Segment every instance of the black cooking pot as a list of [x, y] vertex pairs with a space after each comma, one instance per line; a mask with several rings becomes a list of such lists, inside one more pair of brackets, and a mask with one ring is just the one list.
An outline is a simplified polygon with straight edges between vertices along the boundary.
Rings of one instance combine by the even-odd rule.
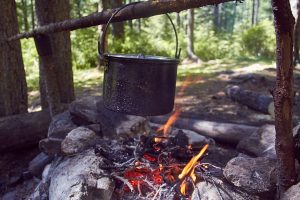
[[175, 94], [176, 84], [177, 67], [179, 62], [178, 41], [177, 33], [174, 25], [170, 17], [167, 15], [175, 32], [176, 40], [176, 47], [175, 58], [162, 57], [158, 56], [145, 56], [141, 54], [137, 55], [123, 54], [111, 54], [105, 53], [105, 40], [107, 29], [112, 19], [117, 13], [128, 5], [126, 5], [115, 12], [107, 23], [102, 36], [102, 42], [99, 50], [100, 58], [105, 65], [104, 72], [103, 97], [104, 105], [107, 108], [114, 111], [130, 114], [144, 116], [160, 115], [169, 113], [173, 110]]

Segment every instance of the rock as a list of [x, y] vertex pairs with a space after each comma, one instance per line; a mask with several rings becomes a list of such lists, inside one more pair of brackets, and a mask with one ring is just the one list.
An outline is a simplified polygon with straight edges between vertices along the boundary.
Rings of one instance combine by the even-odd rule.
[[98, 194], [102, 196], [98, 196], [99, 199], [111, 199], [115, 186], [115, 184], [113, 180], [107, 177], [103, 177], [97, 180], [97, 189], [102, 190], [101, 193]]
[[295, 185], [294, 185], [287, 190], [284, 194], [282, 198], [279, 199], [282, 200], [299, 200], [300, 198], [300, 183], [299, 183]]
[[[103, 171], [98, 167], [103, 164], [103, 158], [99, 157], [95, 155], [92, 149], [81, 153], [75, 156], [66, 158], [55, 168], [51, 174], [51, 181], [49, 189], [49, 200], [67, 199], [78, 200], [86, 200], [90, 199], [97, 200], [110, 200], [111, 196], [108, 195], [113, 193], [114, 188], [111, 179], [111, 182], [102, 178], [103, 182], [101, 180], [102, 177], [104, 177]], [[110, 186], [104, 185], [105, 181]]]
[[248, 154], [252, 156], [263, 157], [276, 158], [275, 143], [275, 134], [276, 134], [274, 125], [264, 125], [256, 132], [240, 141], [237, 147], [238, 150], [243, 153]]
[[87, 125], [86, 127], [95, 132], [97, 135], [102, 136], [102, 129], [100, 124], [89, 124], [91, 125]]
[[103, 131], [103, 134], [107, 136], [107, 137], [111, 137], [113, 134], [116, 138], [121, 137], [130, 137], [134, 135], [149, 133], [150, 131], [148, 120], [144, 117], [132, 115], [129, 115], [112, 111], [105, 108], [103, 104], [102, 100], [97, 102], [97, 108], [101, 119], [101, 123]]
[[276, 166], [276, 161], [272, 159], [264, 157], [253, 158], [237, 157], [229, 161], [224, 169], [223, 173], [227, 180], [237, 187], [241, 188], [251, 194], [258, 195], [264, 197], [270, 197], [270, 195], [273, 195], [276, 188], [276, 176], [275, 172]]
[[101, 120], [100, 122], [99, 114], [97, 111], [96, 103], [101, 100], [101, 97], [99, 96], [90, 96], [83, 98], [72, 102], [70, 105], [69, 110], [71, 114], [72, 120], [75, 124], [82, 126], [82, 125], [99, 124], [100, 124]]
[[50, 138], [45, 138], [39, 142], [39, 147], [41, 151], [49, 155], [61, 155], [62, 153], [61, 148], [61, 144], [63, 140], [64, 139]]
[[72, 102], [69, 109], [73, 120], [76, 124], [80, 125], [101, 124], [102, 134], [105, 136], [111, 138], [116, 138], [120, 136], [124, 136], [125, 137], [150, 131], [148, 125], [146, 118], [138, 116], [128, 115], [111, 111], [105, 108], [102, 104], [102, 98], [98, 96], [91, 96]]
[[63, 153], [67, 155], [71, 155], [79, 153], [83, 151], [96, 143], [98, 137], [95, 133], [95, 132], [87, 128], [83, 127], [79, 127], [68, 133], [68, 134], [61, 144], [61, 149]]
[[67, 134], [68, 133], [72, 130], [76, 128], [77, 126], [78, 125], [74, 124], [71, 118], [70, 112], [68, 111], [66, 111], [64, 112], [54, 116], [52, 119], [48, 129], [48, 137], [53, 138], [55, 138], [64, 139]]
[[299, 163], [300, 161], [300, 125], [296, 125], [298, 126], [294, 127], [293, 132], [294, 145], [295, 156]]
[[46, 165], [50, 163], [53, 159], [53, 156], [48, 155], [42, 152], [43, 153], [38, 154], [32, 161], [30, 161], [28, 170], [29, 170], [30, 173], [36, 177], [41, 178], [42, 173]]
[[15, 175], [10, 177], [9, 178], [7, 185], [9, 187], [14, 187], [21, 183], [23, 181], [22, 179], [22, 175], [18, 174], [19, 175]]
[[207, 182], [200, 182], [196, 185], [196, 189], [194, 191], [192, 195], [192, 200], [220, 200], [218, 199], [227, 200], [246, 200], [244, 199], [251, 200], [256, 200], [260, 199], [256, 196], [252, 196], [227, 183], [217, 178], [213, 177], [208, 179], [207, 178]]
[[16, 195], [16, 191], [12, 191], [7, 193], [2, 197], [2, 200], [14, 200]]

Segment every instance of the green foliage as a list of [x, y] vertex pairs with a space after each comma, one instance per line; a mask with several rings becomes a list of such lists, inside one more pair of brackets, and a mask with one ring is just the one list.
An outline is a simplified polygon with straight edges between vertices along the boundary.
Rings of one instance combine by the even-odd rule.
[[77, 30], [72, 32], [71, 34], [72, 48], [72, 63], [74, 68], [75, 66], [75, 69], [80, 69], [89, 68], [97, 66], [97, 56], [98, 58], [97, 51], [97, 41], [98, 37], [97, 28], [93, 27], [94, 28], [89, 28]]
[[198, 55], [201, 59], [205, 61], [217, 59], [238, 57], [239, 55], [240, 49], [240, 45], [237, 40], [235, 35], [230, 35], [225, 33], [223, 34], [216, 34], [212, 31], [205, 32], [203, 30], [202, 32], [198, 32], [198, 33], [195, 40], [195, 49], [196, 55]]
[[273, 24], [269, 21], [265, 20], [257, 25], [251, 27], [242, 33], [241, 38], [241, 44], [243, 51], [246, 55], [254, 56], [255, 57], [270, 58], [274, 58], [275, 56], [275, 49], [276, 45], [274, 29]]
[[29, 91], [38, 89], [39, 75], [39, 65], [38, 56], [33, 39], [23, 39], [22, 41], [21, 39], [22, 52], [25, 69], [27, 82], [27, 86], [29, 90]]

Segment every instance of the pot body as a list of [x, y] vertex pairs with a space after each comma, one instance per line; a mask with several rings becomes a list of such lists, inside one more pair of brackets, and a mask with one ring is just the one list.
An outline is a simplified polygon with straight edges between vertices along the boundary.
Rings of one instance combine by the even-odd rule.
[[179, 61], [178, 59], [150, 56], [111, 54], [105, 54], [104, 57], [106, 64], [104, 75], [103, 94], [104, 106], [109, 109], [115, 111], [135, 115], [146, 116], [161, 115], [169, 113], [173, 110], [175, 96], [177, 68]]

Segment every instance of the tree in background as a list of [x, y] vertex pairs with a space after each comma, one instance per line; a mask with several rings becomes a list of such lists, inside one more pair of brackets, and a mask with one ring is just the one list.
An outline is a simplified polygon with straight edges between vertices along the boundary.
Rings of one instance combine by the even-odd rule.
[[222, 4], [218, 4], [214, 6], [214, 17], [213, 24], [214, 30], [215, 32], [219, 32], [221, 28], [221, 18]]
[[200, 59], [195, 55], [194, 50], [194, 9], [189, 9], [187, 12], [187, 20], [188, 24], [187, 29], [187, 54], [188, 58], [194, 61], [200, 61]]
[[275, 109], [275, 120], [276, 138], [275, 145], [277, 157], [277, 165], [278, 169], [277, 180], [277, 199], [281, 199], [284, 192], [295, 183], [296, 179], [295, 170], [295, 160], [294, 151], [293, 134], [292, 130], [293, 126], [292, 122], [293, 108], [293, 100], [294, 96], [293, 87], [293, 38], [294, 20], [288, 0], [272, 0], [272, 4], [276, 34], [276, 56], [277, 76], [275, 89], [273, 93]]
[[[124, 39], [124, 35], [125, 31], [124, 26], [124, 22], [120, 22], [116, 23], [113, 23], [112, 25], [113, 29], [112, 27], [112, 33], [115, 38], [120, 40], [123, 41]], [[123, 1], [121, 0], [112, 0], [111, 3], [111, 7], [114, 8], [118, 8], [122, 6], [123, 5]]]
[[[52, 70], [53, 75], [51, 79], [52, 80], [48, 80], [54, 89], [55, 88], [52, 92], [57, 93], [58, 96], [56, 101], [58, 101], [61, 103], [69, 103], [75, 99], [73, 81], [72, 62], [70, 33], [68, 32], [59, 33], [53, 34], [49, 36], [49, 51], [51, 51], [51, 55], [44, 56], [39, 53], [40, 63], [40, 82], [41, 104], [43, 109], [48, 107], [47, 97], [47, 93], [46, 89], [50, 89], [50, 85], [46, 85], [46, 75], [47, 71]], [[36, 0], [36, 12], [38, 23], [39, 25], [43, 25], [59, 21], [70, 18], [70, 6], [68, 0], [54, 0], [50, 1], [46, 0]], [[46, 63], [42, 59], [51, 60], [52, 66], [42, 66]], [[54, 69], [45, 69], [51, 67]]]
[[260, 0], [253, 0], [252, 13], [252, 25], [256, 25], [258, 22], [259, 10], [260, 4]]
[[0, 4], [0, 67], [0, 116], [4, 116], [16, 114], [23, 113], [27, 112], [27, 86], [25, 78], [25, 74], [22, 55], [21, 51], [20, 40], [9, 42], [5, 41], [9, 36], [13, 36], [19, 32], [18, 25], [16, 9], [16, 5], [14, 0], [2, 0]]

